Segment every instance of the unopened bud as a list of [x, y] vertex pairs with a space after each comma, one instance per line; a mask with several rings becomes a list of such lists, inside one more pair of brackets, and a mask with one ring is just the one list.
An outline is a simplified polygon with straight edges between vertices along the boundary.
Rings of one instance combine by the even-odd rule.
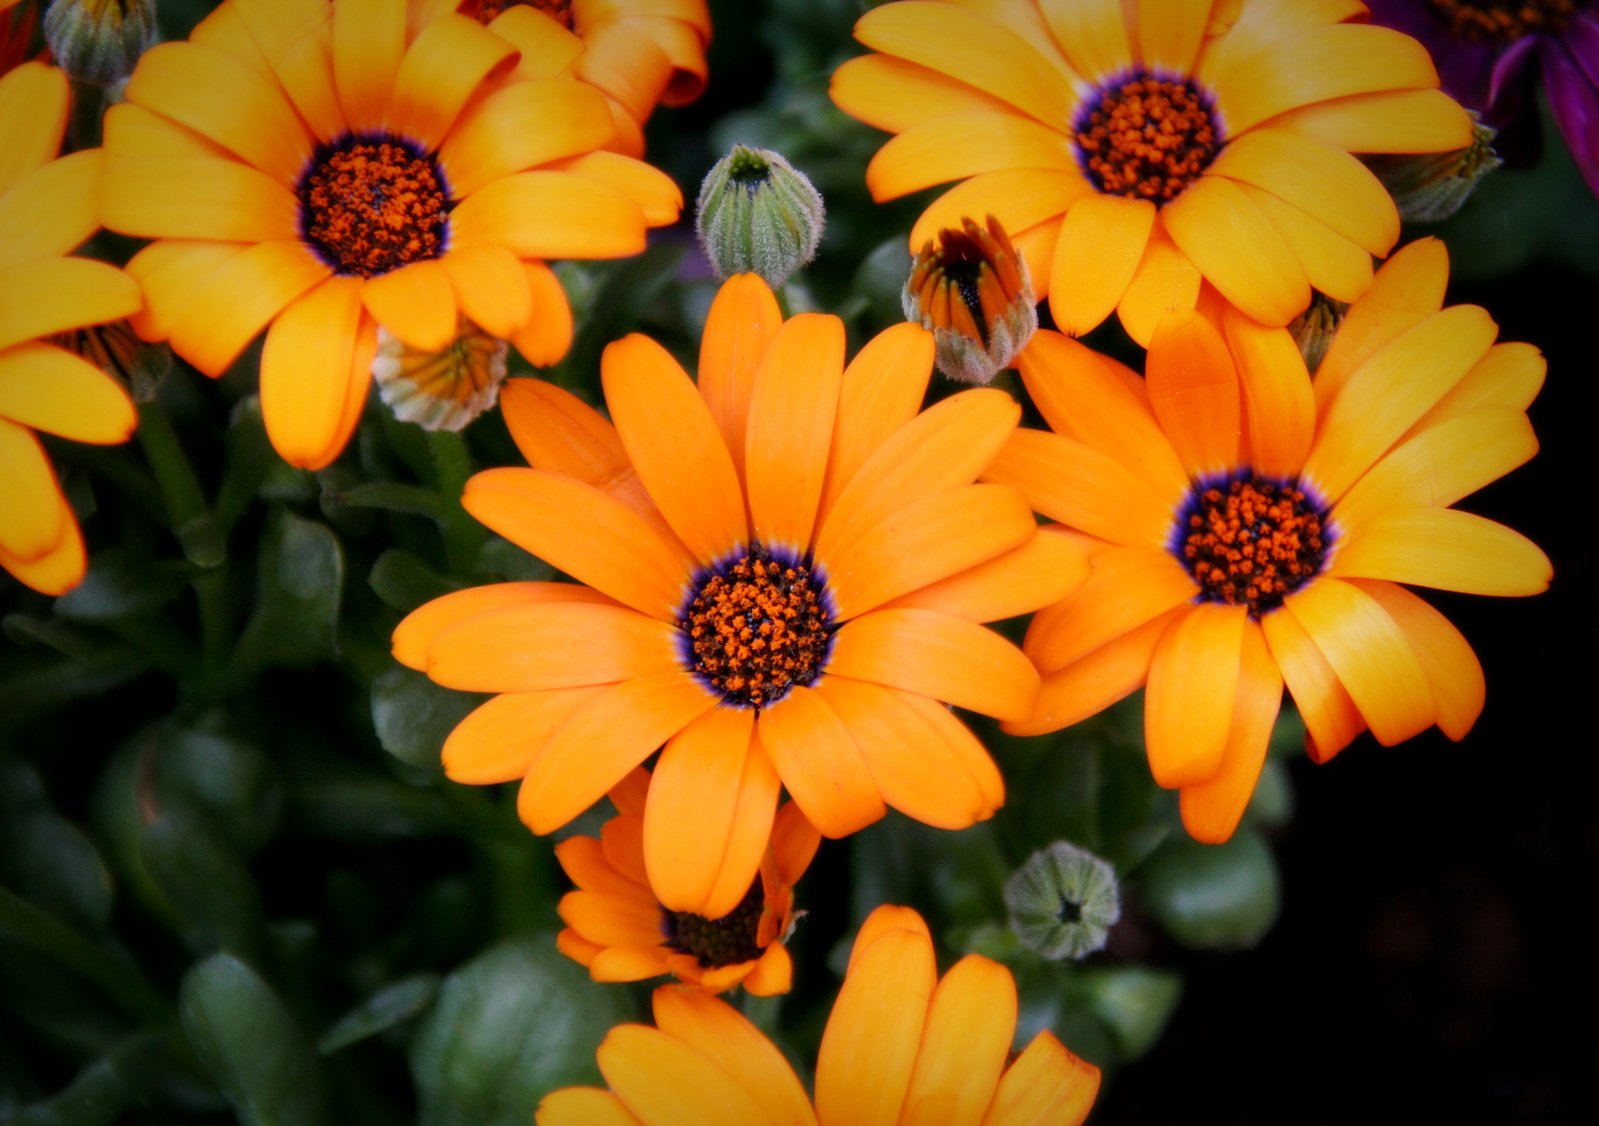
[[946, 228], [927, 241], [916, 256], [901, 298], [906, 318], [929, 329], [935, 337], [937, 367], [949, 378], [963, 383], [986, 384], [1010, 364], [1035, 333], [1038, 324], [1034, 298], [1026, 266], [996, 217], [989, 215], [986, 229], [967, 217], [960, 229]]
[[455, 340], [436, 352], [409, 347], [382, 326], [378, 327], [378, 348], [371, 368], [381, 398], [400, 420], [416, 423], [427, 430], [458, 431], [495, 404], [507, 370], [507, 342], [494, 338], [465, 318], [459, 320]]
[[1365, 158], [1367, 164], [1392, 195], [1401, 217], [1404, 221], [1435, 223], [1451, 217], [1462, 206], [1484, 176], [1503, 163], [1491, 145], [1497, 131], [1483, 124], [1473, 115], [1473, 141], [1467, 148], [1438, 154], [1374, 155]]
[[1288, 329], [1298, 346], [1309, 373], [1314, 375], [1333, 341], [1349, 306], [1345, 303], [1315, 291], [1310, 305], [1289, 324]]
[[1033, 854], [1007, 882], [1003, 891], [1013, 932], [1024, 945], [1049, 959], [1080, 959], [1104, 947], [1109, 928], [1120, 920], [1119, 886], [1111, 864], [1069, 842], [1059, 841]]
[[696, 229], [705, 254], [720, 278], [753, 271], [775, 289], [814, 257], [824, 229], [824, 201], [807, 177], [776, 152], [737, 145], [711, 169], [703, 182], [698, 196]]
[[110, 86], [128, 77], [138, 59], [154, 40], [156, 31], [155, 6], [152, 0], [52, 0], [43, 22], [46, 42], [57, 65], [72, 79], [93, 85]]

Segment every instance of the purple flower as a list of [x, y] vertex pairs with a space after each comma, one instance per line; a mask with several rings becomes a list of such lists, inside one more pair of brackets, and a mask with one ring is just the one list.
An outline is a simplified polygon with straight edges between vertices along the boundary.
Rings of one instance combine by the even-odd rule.
[[1592, 192], [1599, 197], [1599, 3], [1583, 0], [1366, 0], [1374, 22], [1401, 30], [1421, 41], [1432, 54], [1444, 89], [1494, 128], [1504, 127], [1519, 111], [1527, 66], [1536, 58], [1555, 121]]

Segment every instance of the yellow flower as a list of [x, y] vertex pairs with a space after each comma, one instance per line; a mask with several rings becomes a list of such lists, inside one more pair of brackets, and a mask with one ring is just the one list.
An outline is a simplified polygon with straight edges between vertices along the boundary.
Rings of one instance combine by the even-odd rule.
[[535, 1117], [539, 1126], [678, 1126], [689, 1123], [765, 1126], [778, 1123], [847, 1126], [1075, 1126], [1086, 1118], [1100, 1087], [1099, 1069], [1073, 1055], [1048, 1031], [1040, 1032], [1012, 1059], [1018, 1009], [1017, 991], [1009, 969], [976, 954], [962, 958], [940, 980], [926, 923], [909, 907], [884, 906], [873, 912], [857, 935], [843, 984], [823, 1034], [816, 1070], [814, 1103], [778, 1048], [731, 1007], [713, 997], [663, 986], [653, 996], [656, 1027], [626, 1024], [612, 1029], [596, 1052], [597, 1064], [610, 1089], [566, 1088], [544, 1098]]
[[122, 272], [105, 263], [67, 256], [97, 230], [102, 161], [98, 149], [57, 158], [68, 117], [69, 83], [59, 71], [39, 63], [24, 63], [0, 77], [0, 231], [0, 356], [0, 479], [5, 480], [5, 499], [0, 517], [0, 566], [28, 585], [47, 594], [61, 594], [82, 580], [87, 559], [80, 530], [34, 430], [98, 444], [126, 442], [136, 426], [136, 414], [127, 393], [100, 369], [50, 341], [51, 336], [128, 316], [140, 307], [139, 287]]
[[1484, 704], [1483, 672], [1467, 641], [1441, 614], [1401, 584], [1500, 596], [1535, 595], [1548, 585], [1551, 564], [1534, 544], [1507, 528], [1450, 506], [1532, 457], [1538, 446], [1525, 413], [1544, 376], [1544, 360], [1529, 344], [1495, 343], [1498, 328], [1475, 306], [1442, 307], [1448, 264], [1442, 243], [1424, 240], [1401, 249], [1378, 273], [1370, 291], [1350, 308], [1312, 382], [1293, 338], [1227, 309], [1217, 325], [1197, 313], [1173, 314], [1155, 332], [1144, 381], [1060, 334], [1040, 333], [1020, 363], [1023, 380], [1055, 433], [1019, 430], [985, 476], [1023, 489], [1040, 512], [1097, 539], [1091, 577], [1074, 595], [1036, 615], [1023, 646], [1044, 676], [1037, 714], [1008, 728], [1022, 735], [1057, 730], [1146, 685], [1145, 734], [1152, 773], [1161, 786], [1180, 789], [1183, 821], [1197, 839], [1220, 842], [1231, 835], [1252, 793], [1286, 684], [1306, 722], [1309, 755], [1325, 762], [1368, 727], [1380, 744], [1393, 745], [1435, 724], [1451, 739], [1463, 739]]
[[867, 185], [880, 201], [948, 181], [965, 180], [927, 208], [911, 232], [911, 249], [967, 216], [996, 215], [1011, 234], [1059, 327], [1072, 335], [1088, 332], [1116, 310], [1129, 334], [1145, 346], [1164, 311], [1195, 307], [1203, 282], [1257, 321], [1282, 326], [1307, 306], [1311, 287], [1349, 302], [1371, 282], [1371, 255], [1386, 255], [1399, 237], [1399, 215], [1382, 185], [1351, 153], [1411, 153], [1459, 150], [1472, 140], [1470, 117], [1442, 92], [1425, 49], [1398, 31], [1349, 22], [1360, 6], [1323, 0], [1095, 0], [964, 3], [916, 0], [877, 7], [857, 22], [856, 37], [879, 53], [846, 62], [833, 76], [832, 97], [848, 114], [895, 134], [867, 168]]
[[227, 0], [184, 42], [161, 44], [143, 56], [127, 87], [127, 102], [108, 110], [106, 224], [124, 233], [158, 239], [127, 265], [144, 288], [148, 308], [134, 324], [146, 339], [170, 339], [175, 351], [208, 375], [219, 375], [262, 328], [261, 397], [268, 434], [286, 461], [314, 469], [341, 452], [366, 402], [379, 324], [415, 350], [438, 351], [452, 341], [461, 315], [534, 358], [562, 354], [569, 343], [570, 312], [544, 257], [616, 258], [642, 250], [646, 228], [675, 220], [681, 194], [664, 174], [628, 158], [600, 150], [613, 136], [605, 99], [567, 73], [582, 44], [531, 9], [507, 11], [491, 31], [455, 12], [409, 20], [402, 0]]
[[519, 813], [536, 833], [552, 832], [586, 809], [661, 746], [643, 822], [648, 883], [666, 908], [719, 918], [745, 896], [767, 847], [781, 784], [823, 836], [843, 837], [881, 817], [887, 804], [936, 827], [962, 828], [991, 815], [1003, 799], [1001, 776], [984, 748], [945, 704], [1017, 721], [1033, 714], [1037, 674], [1016, 647], [983, 625], [1057, 600], [1082, 580], [1088, 566], [1073, 538], [1039, 530], [1023, 497], [1011, 487], [973, 484], [1016, 426], [1020, 407], [997, 389], [970, 389], [918, 414], [931, 372], [933, 340], [921, 327], [901, 323], [872, 340], [846, 369], [843, 324], [835, 317], [804, 313], [783, 323], [773, 293], [753, 274], [725, 282], [706, 320], [696, 384], [657, 343], [636, 334], [608, 346], [600, 367], [612, 422], [562, 389], [534, 380], [509, 380], [501, 404], [513, 437], [534, 468], [493, 468], [468, 481], [462, 504], [484, 524], [584, 584], [515, 583], [457, 591], [413, 611], [394, 633], [395, 657], [449, 687], [499, 694], [458, 725], [444, 749], [450, 776], [478, 783], [522, 778]]
[[527, 7], [542, 12], [581, 39], [584, 50], [575, 67], [576, 76], [604, 93], [611, 107], [617, 135], [613, 148], [627, 155], [642, 156], [644, 145], [642, 129], [658, 102], [675, 107], [695, 100], [704, 88], [707, 72], [705, 52], [712, 31], [706, 0], [424, 0], [429, 10], [456, 10], [489, 24], [508, 8]]
[[567, 926], [556, 939], [559, 950], [588, 968], [595, 981], [634, 981], [669, 973], [685, 984], [714, 994], [741, 985], [752, 994], [771, 995], [789, 991], [793, 967], [783, 943], [794, 924], [793, 886], [809, 865], [819, 844], [819, 835], [792, 802], [780, 807], [758, 876], [733, 911], [716, 919], [662, 907], [648, 885], [643, 852], [643, 817], [650, 776], [639, 767], [609, 793], [619, 813], [603, 826], [598, 839], [575, 835], [556, 846], [557, 859], [579, 889], [564, 896], [558, 910]]

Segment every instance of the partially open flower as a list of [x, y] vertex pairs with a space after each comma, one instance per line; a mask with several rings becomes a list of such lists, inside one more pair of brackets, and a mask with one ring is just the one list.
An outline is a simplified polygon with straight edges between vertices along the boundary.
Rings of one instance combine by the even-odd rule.
[[440, 350], [421, 349], [408, 345], [381, 326], [377, 328], [377, 351], [371, 367], [381, 398], [401, 421], [415, 422], [427, 430], [457, 431], [494, 405], [506, 373], [507, 343], [489, 334], [462, 316], [454, 339]]
[[902, 296], [905, 317], [933, 332], [937, 349], [937, 366], [948, 377], [963, 383], [986, 384], [1012, 362], [1039, 326], [1026, 263], [1019, 257], [999, 220], [989, 214], [985, 228], [964, 216], [961, 228], [945, 228], [926, 241], [915, 259]]
[[793, 885], [807, 869], [821, 838], [792, 802], [779, 809], [758, 875], [734, 910], [716, 919], [685, 911], [674, 911], [660, 904], [647, 879], [643, 844], [645, 799], [649, 784], [649, 773], [637, 767], [610, 794], [619, 814], [604, 825], [598, 839], [576, 835], [557, 846], [556, 855], [579, 889], [563, 897], [558, 910], [567, 926], [556, 939], [560, 951], [587, 967], [595, 981], [634, 981], [669, 973], [688, 985], [716, 994], [742, 984], [751, 994], [768, 995], [789, 991], [793, 967], [783, 943], [794, 927]]

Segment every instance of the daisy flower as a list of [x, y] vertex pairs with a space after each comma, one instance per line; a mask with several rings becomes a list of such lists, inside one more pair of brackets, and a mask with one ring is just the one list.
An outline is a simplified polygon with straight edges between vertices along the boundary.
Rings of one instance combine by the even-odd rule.
[[457, 591], [413, 611], [394, 633], [394, 656], [450, 688], [498, 693], [454, 730], [445, 766], [466, 781], [523, 777], [518, 810], [535, 833], [550, 833], [586, 809], [659, 747], [643, 821], [645, 868], [658, 900], [669, 909], [720, 918], [746, 895], [769, 843], [780, 784], [823, 836], [842, 837], [876, 820], [889, 805], [936, 827], [962, 828], [991, 815], [1004, 798], [1001, 777], [985, 749], [945, 704], [1019, 722], [1033, 714], [1038, 674], [1016, 647], [980, 623], [1016, 616], [1061, 597], [1086, 575], [1087, 562], [1073, 537], [1039, 530], [1024, 498], [1011, 487], [973, 483], [1016, 427], [1020, 407], [1001, 390], [970, 389], [918, 414], [933, 362], [931, 335], [901, 323], [873, 339], [846, 368], [842, 322], [810, 313], [783, 322], [771, 290], [754, 275], [736, 275], [719, 290], [704, 329], [697, 385], [657, 343], [635, 334], [608, 346], [600, 368], [611, 421], [560, 388], [532, 379], [507, 382], [502, 413], [531, 468], [493, 468], [469, 480], [462, 503], [482, 523], [576, 579], [579, 583], [515, 583]]
[[1368, 0], [1373, 21], [1410, 33], [1429, 48], [1440, 71], [1443, 88], [1469, 107], [1480, 111], [1488, 125], [1503, 128], [1518, 114], [1523, 89], [1535, 59], [1554, 119], [1591, 191], [1599, 197], [1599, 55], [1599, 7], [1590, 0], [1523, 0], [1492, 2], [1464, 0]]
[[595, 1123], [676, 1126], [685, 1122], [818, 1124], [830, 1126], [1075, 1126], [1086, 1118], [1100, 1087], [1099, 1068], [1075, 1056], [1048, 1030], [1039, 1032], [1019, 1054], [1012, 1055], [1018, 1012], [1017, 991], [1010, 970], [979, 955], [967, 955], [939, 978], [927, 924], [910, 908], [884, 905], [867, 917], [853, 946], [845, 978], [824, 1030], [816, 1066], [814, 1102], [778, 1048], [736, 1010], [714, 997], [661, 986], [652, 996], [656, 1026], [624, 1025], [611, 1029], [595, 1054], [609, 1089], [565, 1088], [545, 1097], [535, 1117], [539, 1126], [590, 1126]]
[[81, 533], [35, 430], [89, 443], [110, 444], [128, 440], [138, 418], [127, 392], [99, 368], [52, 341], [51, 337], [126, 317], [141, 306], [137, 283], [109, 264], [68, 255], [97, 230], [103, 157], [97, 149], [57, 157], [68, 119], [69, 83], [59, 70], [31, 61], [0, 76], [0, 230], [7, 232], [0, 248], [0, 410], [0, 477], [6, 481], [4, 511], [0, 518], [0, 566], [35, 590], [57, 596], [79, 583], [87, 562]]
[[784, 993], [791, 987], [792, 965], [783, 943], [794, 925], [793, 886], [809, 865], [819, 844], [819, 835], [792, 802], [779, 808], [758, 876], [733, 910], [718, 919], [662, 908], [648, 884], [643, 855], [643, 817], [650, 776], [639, 767], [609, 793], [619, 813], [603, 825], [598, 839], [576, 835], [555, 846], [558, 860], [579, 889], [564, 896], [557, 909], [567, 926], [557, 937], [558, 949], [589, 969], [595, 981], [634, 981], [670, 973], [683, 983], [714, 994], [740, 985], [756, 996]]
[[894, 134], [867, 167], [867, 184], [881, 201], [941, 183], [963, 180], [925, 210], [910, 234], [913, 252], [941, 228], [959, 227], [963, 218], [994, 214], [1010, 232], [1060, 329], [1085, 334], [1115, 310], [1131, 336], [1146, 346], [1163, 312], [1195, 307], [1203, 282], [1257, 321], [1282, 326], [1308, 306], [1311, 287], [1345, 302], [1358, 297], [1371, 281], [1371, 255], [1387, 255], [1399, 236], [1399, 216], [1383, 186], [1351, 153], [1414, 153], [1459, 150], [1472, 141], [1470, 117], [1443, 93], [1425, 49], [1399, 32], [1349, 21], [1364, 9], [1343, 0], [1078, 0], [1072, 3], [906, 1], [872, 9], [856, 24], [855, 36], [878, 53], [846, 62], [833, 76], [831, 97], [846, 113]]
[[575, 67], [576, 76], [605, 94], [618, 132], [613, 148], [630, 156], [642, 156], [644, 145], [642, 129], [656, 105], [681, 106], [698, 98], [705, 86], [707, 71], [705, 52], [712, 30], [706, 0], [424, 0], [425, 10], [457, 10], [487, 24], [508, 8], [525, 7], [541, 12], [582, 40], [584, 50]]
[[127, 101], [107, 111], [105, 224], [124, 233], [157, 240], [127, 265], [144, 288], [147, 308], [134, 325], [146, 339], [170, 339], [174, 352], [214, 377], [265, 327], [260, 380], [265, 425], [277, 451], [294, 465], [316, 469], [338, 457], [359, 418], [370, 382], [379, 324], [414, 350], [439, 351], [455, 338], [461, 315], [492, 336], [509, 340], [536, 364], [560, 357], [569, 343], [570, 310], [545, 257], [601, 258], [631, 255], [643, 249], [646, 228], [675, 220], [682, 197], [667, 177], [646, 165], [600, 149], [612, 140], [611, 116], [602, 96], [567, 73], [582, 44], [533, 10], [508, 10], [489, 29], [457, 13], [408, 20], [404, 0], [226, 0], [183, 42], [161, 44], [144, 55], [127, 86]]
[[1436, 725], [1453, 740], [1464, 738], [1484, 704], [1483, 670], [1462, 634], [1407, 585], [1498, 596], [1536, 595], [1552, 577], [1548, 559], [1534, 544], [1506, 527], [1450, 506], [1533, 456], [1538, 446], [1525, 413], [1544, 376], [1544, 360], [1529, 344], [1497, 343], [1494, 322], [1477, 306], [1442, 307], [1448, 262], [1442, 243], [1424, 240], [1405, 247], [1379, 272], [1369, 293], [1350, 308], [1312, 382], [1290, 336], [1225, 309], [1218, 327], [1198, 313], [1174, 314], [1155, 332], [1144, 381], [1058, 333], [1041, 333], [1020, 362], [1024, 381], [1055, 432], [1019, 431], [984, 476], [1022, 488], [1040, 512], [1099, 540], [1089, 581], [1073, 596], [1035, 616], [1023, 647], [1044, 675], [1038, 711], [1007, 729], [1026, 735], [1060, 729], [1145, 686], [1145, 736], [1152, 773], [1161, 786], [1180, 789], [1183, 823], [1201, 841], [1225, 841], [1237, 825], [1257, 779], [1285, 684], [1306, 721], [1310, 757], [1325, 762], [1365, 729], [1388, 746]]

